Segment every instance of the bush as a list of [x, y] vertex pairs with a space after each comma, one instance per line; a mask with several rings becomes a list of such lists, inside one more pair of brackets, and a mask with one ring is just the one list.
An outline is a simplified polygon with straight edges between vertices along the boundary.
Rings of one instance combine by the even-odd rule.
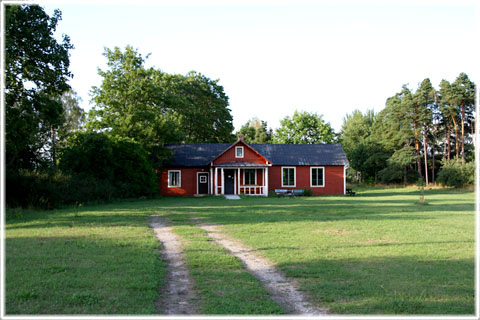
[[395, 165], [390, 165], [385, 168], [379, 171], [378, 174], [378, 178], [380, 182], [386, 184], [395, 183], [399, 183], [403, 182], [404, 177], [404, 173], [403, 171], [404, 169], [399, 166]]
[[70, 177], [59, 172], [49, 171], [42, 172], [37, 170], [29, 170], [21, 169], [18, 171], [8, 170], [6, 173], [6, 204], [10, 207], [21, 207], [25, 208], [32, 207], [46, 209], [53, 209], [61, 204], [65, 189], [67, 189]]
[[60, 157], [59, 166], [64, 172], [68, 172], [80, 178], [76, 181], [82, 185], [81, 179], [89, 180], [94, 179], [96, 184], [103, 185], [112, 196], [116, 198], [126, 198], [144, 196], [150, 196], [156, 193], [158, 187], [157, 182], [156, 174], [148, 157], [148, 153], [144, 150], [142, 146], [130, 139], [117, 137], [110, 137], [103, 133], [80, 133], [70, 139], [68, 143], [68, 147], [62, 150]]
[[474, 184], [475, 180], [475, 166], [474, 162], [465, 162], [458, 158], [449, 160], [445, 159], [442, 160], [442, 167], [437, 177], [437, 181], [441, 183], [442, 185], [451, 187], [460, 188], [468, 184]]
[[117, 198], [133, 198], [145, 196], [151, 196], [157, 192], [157, 176], [148, 158], [147, 152], [137, 143], [131, 140], [122, 138], [112, 138], [102, 133], [82, 133], [70, 139], [68, 146], [60, 152], [59, 169], [51, 170], [9, 170], [6, 175], [6, 202], [8, 207], [14, 207], [52, 209], [64, 205], [74, 205], [83, 203], [108, 201]]
[[304, 189], [304, 194], [302, 195], [307, 196], [312, 196], [313, 194], [312, 189], [308, 188], [306, 189]]

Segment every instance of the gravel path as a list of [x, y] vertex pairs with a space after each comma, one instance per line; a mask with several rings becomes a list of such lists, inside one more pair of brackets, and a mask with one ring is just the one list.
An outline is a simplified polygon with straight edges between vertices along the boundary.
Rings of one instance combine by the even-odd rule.
[[271, 261], [263, 257], [254, 254], [252, 249], [246, 246], [240, 242], [228, 236], [221, 231], [220, 227], [213, 225], [202, 224], [197, 220], [192, 219], [197, 225], [208, 233], [208, 236], [212, 238], [215, 242], [224, 247], [241, 260], [245, 266], [264, 286], [271, 294], [271, 298], [282, 306], [287, 313], [301, 315], [327, 315], [329, 310], [316, 307], [309, 301], [304, 293], [299, 290], [299, 286], [291, 279], [289, 279], [280, 272]]
[[161, 252], [167, 265], [166, 286], [161, 290], [160, 298], [155, 302], [155, 306], [158, 312], [169, 315], [188, 315], [197, 314], [197, 310], [195, 300], [195, 294], [193, 290], [193, 281], [190, 275], [183, 256], [182, 249], [182, 245], [179, 236], [173, 232], [171, 227], [162, 219], [158, 216], [152, 216], [151, 226], [158, 240], [162, 243], [164, 248]]

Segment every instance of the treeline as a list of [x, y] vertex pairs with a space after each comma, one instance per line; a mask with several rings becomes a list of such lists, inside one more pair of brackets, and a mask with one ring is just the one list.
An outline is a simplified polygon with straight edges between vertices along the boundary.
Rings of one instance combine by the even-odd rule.
[[357, 110], [345, 117], [339, 137], [350, 162], [350, 179], [354, 181], [376, 183], [413, 183], [421, 179], [427, 185], [437, 181], [445, 185], [460, 187], [474, 181], [474, 155], [475, 119], [475, 84], [462, 72], [452, 83], [442, 79], [438, 89], [434, 88], [429, 79], [423, 80], [415, 91], [404, 85], [401, 91], [387, 99], [385, 108], [377, 114], [370, 110], [363, 114]]
[[[232, 117], [227, 96], [218, 81], [193, 71], [185, 75], [169, 74], [155, 68], [145, 66], [146, 59], [133, 47], [105, 49], [106, 70], [97, 70], [103, 82], [91, 90], [93, 107], [87, 115], [79, 106], [79, 99], [67, 82], [73, 76], [69, 69], [69, 53], [74, 47], [66, 34], [59, 43], [53, 35], [62, 17], [58, 9], [50, 18], [39, 5], [7, 5], [5, 15], [5, 139], [6, 201], [8, 206], [31, 206], [47, 208], [118, 198], [152, 196], [158, 193], [156, 170], [164, 165], [170, 155], [164, 144], [234, 142]], [[386, 108], [376, 115], [372, 110], [363, 114], [358, 111], [346, 116], [340, 133], [336, 133], [320, 114], [297, 111], [281, 120], [280, 127], [274, 131], [262, 120], [252, 119], [240, 128], [247, 143], [342, 143], [350, 162], [350, 179], [364, 182], [409, 183], [421, 179], [428, 184], [437, 180], [447, 185], [461, 186], [472, 182], [474, 177], [473, 154], [475, 84], [462, 72], [452, 84], [444, 79], [436, 90], [426, 78], [414, 92], [405, 85], [399, 93], [387, 99]]]
[[228, 98], [219, 82], [197, 72], [191, 72], [185, 75], [169, 74], [158, 69], [145, 67], [145, 58], [132, 47], [105, 49], [107, 68], [98, 72], [102, 79], [101, 85], [90, 90], [94, 107], [87, 115], [79, 106], [79, 99], [69, 86], [68, 81], [73, 76], [69, 70], [69, 50], [74, 48], [68, 36], [64, 35], [61, 43], [52, 36], [62, 17], [58, 9], [50, 18], [39, 5], [8, 5], [6, 9], [5, 55], [6, 69], [5, 89], [6, 105], [5, 152], [6, 160], [6, 201], [8, 206], [31, 206], [48, 208], [94, 201], [102, 201], [118, 198], [149, 196], [157, 194], [158, 189], [156, 169], [161, 167], [170, 155], [164, 145], [170, 143], [202, 143], [229, 142], [234, 141], [232, 119], [228, 105]]
[[461, 187], [467, 184], [473, 184], [475, 176], [474, 155], [475, 119], [475, 85], [465, 73], [461, 73], [452, 83], [443, 79], [436, 90], [429, 79], [424, 79], [414, 91], [404, 84], [400, 92], [386, 99], [386, 107], [376, 115], [372, 109], [363, 113], [357, 110], [345, 116], [340, 133], [335, 133], [328, 122], [324, 121], [320, 115], [303, 111], [295, 111], [292, 117], [288, 116], [281, 120], [280, 127], [274, 131], [268, 127], [266, 122], [256, 118], [247, 121], [238, 132], [244, 134], [246, 143], [341, 143], [349, 160], [348, 181], [356, 183], [401, 183], [405, 184], [422, 183], [427, 185], [438, 182], [447, 186]]

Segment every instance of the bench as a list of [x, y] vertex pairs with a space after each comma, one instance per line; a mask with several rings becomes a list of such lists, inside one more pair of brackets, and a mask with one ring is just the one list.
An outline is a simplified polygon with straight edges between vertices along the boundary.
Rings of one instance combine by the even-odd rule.
[[275, 189], [275, 194], [278, 196], [291, 196], [294, 194], [290, 191], [292, 190], [282, 189]]
[[295, 189], [297, 190], [292, 190], [293, 194], [293, 196], [302, 196], [304, 194], [304, 190], [302, 189]]
[[355, 192], [350, 188], [346, 188], [346, 194], [350, 196], [355, 196]]
[[275, 194], [278, 196], [300, 196], [304, 195], [304, 190], [302, 189], [289, 190], [285, 189], [275, 189]]

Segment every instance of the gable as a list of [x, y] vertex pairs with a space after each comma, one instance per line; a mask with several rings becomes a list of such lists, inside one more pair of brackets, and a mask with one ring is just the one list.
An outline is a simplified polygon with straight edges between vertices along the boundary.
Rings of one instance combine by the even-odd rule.
[[[270, 163], [266, 158], [255, 150], [250, 146], [243, 141], [239, 140], [224, 151], [220, 154], [212, 161], [214, 165], [225, 164], [223, 163], [241, 162], [245, 162], [261, 164], [265, 164]], [[236, 153], [238, 148], [243, 148], [243, 157], [238, 157]]]

